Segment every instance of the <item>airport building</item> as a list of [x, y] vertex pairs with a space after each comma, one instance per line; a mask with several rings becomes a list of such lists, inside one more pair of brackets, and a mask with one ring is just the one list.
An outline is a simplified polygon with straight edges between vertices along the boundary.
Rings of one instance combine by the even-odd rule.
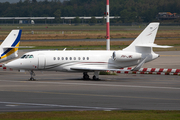
[[[96, 22], [99, 23], [104, 19], [106, 19], [106, 17], [100, 16], [96, 17], [60, 17], [59, 22], [54, 21], [58, 18], [52, 17], [0, 17], [0, 24], [37, 24], [35, 23], [42, 24], [54, 24], [52, 23], [68, 24], [75, 23], [74, 20], [75, 19], [77, 18], [81, 21], [78, 23], [88, 23], [86, 22], [94, 18], [98, 21]], [[111, 16], [110, 19], [118, 19], [121, 17], [119, 16]]]
[[10, 24], [35, 24], [36, 19], [38, 21], [42, 21], [43, 25], [45, 22], [45, 24], [50, 21], [52, 23], [55, 18], [56, 17], [0, 17], [0, 23], [3, 24], [9, 23]]

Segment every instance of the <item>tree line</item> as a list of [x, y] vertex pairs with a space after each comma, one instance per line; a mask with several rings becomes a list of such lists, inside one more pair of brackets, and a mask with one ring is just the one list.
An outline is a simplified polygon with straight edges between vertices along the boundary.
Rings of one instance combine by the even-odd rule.
[[[77, 17], [74, 21], [75, 22], [79, 22], [78, 17], [83, 16], [86, 17], [99, 16], [103, 16], [105, 11], [106, 11], [106, 0], [64, 0], [66, 1], [62, 2], [59, 0], [50, 0], [52, 1], [45, 0], [41, 1], [33, 0], [20, 0], [19, 2], [15, 3], [11, 3], [7, 2], [3, 3], [0, 3], [0, 17], [56, 17], [55, 23], [56, 21], [57, 23], [61, 21], [63, 21], [58, 18], [61, 17]], [[110, 16], [122, 16], [120, 17], [122, 18], [118, 19], [111, 20], [111, 22], [118, 23], [144, 22], [149, 22], [156, 21], [156, 15], [160, 12], [170, 12], [180, 14], [180, 10], [179, 8], [180, 4], [180, 0], [110, 0]], [[97, 22], [97, 20], [91, 20], [91, 22]], [[175, 22], [179, 22], [179, 20], [175, 20], [177, 21], [172, 21]], [[100, 21], [103, 22], [103, 20]]]

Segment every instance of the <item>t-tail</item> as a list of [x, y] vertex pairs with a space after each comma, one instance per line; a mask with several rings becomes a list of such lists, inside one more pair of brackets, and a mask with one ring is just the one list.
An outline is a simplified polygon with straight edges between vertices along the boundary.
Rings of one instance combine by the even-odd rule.
[[[159, 23], [155, 22], [154, 23], [150, 23], [143, 31], [129, 46], [124, 49], [123, 50], [123, 51], [139, 53], [142, 55], [141, 60], [142, 62], [143, 60], [146, 62], [150, 61], [159, 57], [159, 55], [153, 52], [153, 51], [152, 47], [161, 48], [168, 48], [173, 46], [163, 46], [155, 44], [154, 43], [157, 32], [159, 27]], [[147, 60], [144, 60], [145, 58]]]
[[0, 46], [0, 62], [3, 62], [7, 60], [12, 59], [16, 57], [18, 57], [18, 49], [20, 42], [20, 41], [22, 30], [12, 30], [6, 38], [2, 43]]

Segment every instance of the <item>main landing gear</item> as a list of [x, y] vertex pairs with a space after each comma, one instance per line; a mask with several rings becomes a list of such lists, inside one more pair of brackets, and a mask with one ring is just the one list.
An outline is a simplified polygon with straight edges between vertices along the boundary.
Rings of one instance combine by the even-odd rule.
[[31, 77], [30, 77], [29, 81], [35, 81], [34, 77], [35, 75], [34, 71], [32, 69], [30, 72]]
[[85, 80], [89, 80], [90, 79], [88, 74], [86, 73], [88, 72], [83, 72], [83, 79]]
[[[100, 80], [99, 77], [99, 71], [95, 71], [92, 79], [95, 80]], [[83, 72], [83, 79], [86, 80], [90, 80], [89, 76], [87, 72]]]

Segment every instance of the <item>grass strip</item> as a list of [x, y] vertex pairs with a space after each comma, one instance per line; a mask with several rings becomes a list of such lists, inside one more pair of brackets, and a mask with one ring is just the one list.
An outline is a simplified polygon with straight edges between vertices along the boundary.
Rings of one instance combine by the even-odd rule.
[[0, 113], [0, 120], [111, 120], [109, 119], [116, 120], [179, 120], [180, 118], [180, 111], [167, 111], [157, 110], [153, 110], [147, 111], [144, 110], [140, 111], [70, 111], [52, 112], [16, 112]]

